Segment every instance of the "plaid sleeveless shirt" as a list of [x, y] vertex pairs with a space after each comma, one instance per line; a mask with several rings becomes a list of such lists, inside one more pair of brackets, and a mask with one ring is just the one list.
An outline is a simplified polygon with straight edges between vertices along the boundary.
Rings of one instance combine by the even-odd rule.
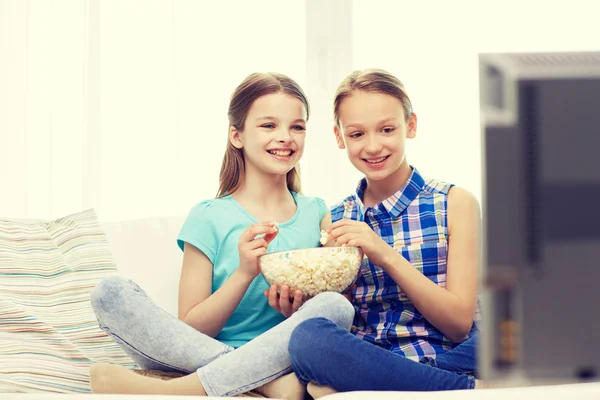
[[[447, 198], [449, 190], [454, 185], [431, 179], [425, 180], [416, 169], [411, 167], [413, 171], [405, 187], [384, 201], [372, 207], [365, 207], [361, 200], [366, 188], [366, 179], [361, 179], [356, 192], [331, 209], [332, 220], [349, 219], [365, 222], [387, 243], [394, 248], [420, 272], [439, 286], [445, 287], [448, 243], [447, 216]], [[356, 312], [352, 330], [357, 337], [416, 361], [426, 357], [433, 357], [457, 346], [422, 316], [402, 290], [382, 268], [372, 264], [365, 256], [353, 294]], [[468, 338], [476, 334], [478, 323], [481, 319], [479, 303]]]

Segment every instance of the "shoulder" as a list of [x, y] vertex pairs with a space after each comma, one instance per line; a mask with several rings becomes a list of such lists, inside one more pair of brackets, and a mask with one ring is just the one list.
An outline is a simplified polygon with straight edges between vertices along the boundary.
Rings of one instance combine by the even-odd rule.
[[452, 186], [448, 194], [448, 208], [452, 209], [470, 211], [475, 211], [479, 212], [480, 208], [479, 203], [477, 199], [474, 194], [467, 190], [463, 188], [456, 186]]
[[355, 203], [355, 197], [353, 193], [345, 198], [341, 201], [332, 206], [330, 209], [332, 221], [335, 222], [343, 218], [346, 210], [353, 207]]
[[424, 180], [423, 193], [444, 195], [447, 196], [451, 190], [456, 185], [437, 179], [429, 178]]
[[301, 209], [305, 210], [316, 211], [319, 219], [322, 219], [329, 211], [326, 203], [323, 199], [319, 197], [307, 196], [296, 193], [294, 193], [295, 198], [298, 205]]
[[451, 228], [455, 221], [479, 221], [481, 218], [481, 212], [479, 203], [476, 197], [469, 191], [461, 187], [453, 186], [449, 192], [447, 198], [447, 204], [449, 229]]
[[236, 215], [227, 209], [229, 201], [223, 198], [200, 201], [192, 207], [180, 231], [177, 242], [182, 251], [184, 248], [184, 242], [189, 243], [203, 252], [213, 264], [221, 242], [226, 232], [229, 228], [227, 215]]
[[210, 199], [201, 201], [194, 205], [191, 209], [188, 215], [188, 219], [193, 220], [204, 220], [202, 221], [218, 219], [223, 215], [227, 215], [228, 210], [231, 206], [231, 202], [226, 198], [218, 198], [214, 199]]

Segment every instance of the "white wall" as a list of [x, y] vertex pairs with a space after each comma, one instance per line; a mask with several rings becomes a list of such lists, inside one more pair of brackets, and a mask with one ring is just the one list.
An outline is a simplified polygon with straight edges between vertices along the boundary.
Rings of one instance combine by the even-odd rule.
[[386, 68], [404, 81], [419, 117], [419, 136], [409, 145], [409, 160], [425, 174], [462, 185], [481, 197], [477, 53], [491, 51], [600, 50], [600, 37], [593, 0], [572, 0], [568, 4], [537, 1], [435, 1], [297, 0], [282, 2], [275, 0], [203, 2], [188, 0], [87, 0], [35, 1], [5, 0], [0, 2], [0, 216], [50, 218], [92, 207], [106, 220], [185, 214], [196, 201], [214, 196], [227, 133], [226, 109], [230, 93], [245, 76], [254, 71], [278, 71], [292, 76], [306, 89], [313, 109], [302, 167], [305, 191], [334, 203], [353, 190], [359, 176], [333, 141], [331, 103], [336, 84], [352, 69], [375, 67]]
[[408, 159], [425, 175], [445, 180], [467, 188], [481, 200], [481, 160], [479, 118], [478, 54], [488, 52], [562, 51], [600, 50], [600, 29], [598, 23], [600, 8], [595, 0], [574, 0], [566, 2], [534, 0], [468, 0], [440, 1], [353, 0], [354, 69], [377, 67], [386, 69], [401, 79], [406, 87], [418, 117], [418, 135], [408, 146]]

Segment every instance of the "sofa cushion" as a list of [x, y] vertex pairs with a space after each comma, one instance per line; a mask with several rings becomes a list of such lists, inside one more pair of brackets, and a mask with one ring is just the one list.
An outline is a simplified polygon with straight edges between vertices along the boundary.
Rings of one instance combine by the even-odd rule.
[[117, 273], [106, 237], [100, 226], [93, 209], [52, 221], [19, 221], [0, 218], [0, 393], [26, 392], [89, 393], [89, 367], [94, 362], [109, 362], [133, 367], [134, 363], [98, 326], [89, 301], [90, 292], [99, 280], [106, 276]]
[[157, 305], [172, 315], [177, 317], [179, 281], [183, 257], [183, 253], [177, 245], [177, 237], [186, 217], [163, 217], [161, 218], [150, 218], [104, 223], [102, 227], [108, 238], [109, 245], [120, 274], [135, 281]]

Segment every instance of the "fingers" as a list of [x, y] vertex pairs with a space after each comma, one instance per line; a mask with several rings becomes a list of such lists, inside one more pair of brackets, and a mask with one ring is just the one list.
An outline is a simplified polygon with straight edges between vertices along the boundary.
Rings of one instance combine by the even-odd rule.
[[345, 290], [342, 294], [345, 297], [352, 303], [352, 302], [354, 298], [353, 293], [357, 286], [356, 284], [352, 284], [349, 288]]
[[268, 302], [270, 306], [280, 312], [279, 303], [279, 299], [278, 292], [277, 294], [278, 289], [276, 285], [272, 285], [266, 292], [268, 292]]
[[330, 226], [327, 230], [328, 233], [332, 232], [332, 231], [341, 227], [345, 227], [350, 226], [348, 227], [356, 226], [360, 225], [364, 223], [353, 220], [347, 219], [342, 219], [333, 223]]
[[288, 286], [284, 285], [279, 288], [275, 285], [271, 285], [270, 289], [265, 290], [264, 295], [268, 298], [268, 302], [271, 307], [275, 309], [286, 317], [289, 317], [301, 307], [303, 303], [303, 294], [300, 290], [296, 290], [293, 294], [293, 298]]
[[251, 241], [249, 243], [245, 244], [249, 250], [252, 250], [257, 249], [262, 247], [266, 248], [268, 245], [267, 241], [266, 241], [263, 236], [262, 238], [258, 238]]
[[[240, 250], [244, 249], [244, 251], [249, 252], [263, 248], [267, 248], [268, 244], [274, 239], [278, 232], [278, 229], [274, 222], [259, 222], [250, 226], [241, 234], [238, 246]], [[261, 255], [265, 254], [265, 252], [260, 251], [255, 254]], [[257, 238], [260, 235], [265, 235]]]
[[281, 292], [279, 304], [281, 311], [280, 311], [284, 316], [289, 317], [294, 313], [302, 306], [303, 302], [303, 294], [301, 290], [297, 290], [292, 294], [287, 286], [284, 285], [281, 289]]
[[264, 240], [266, 241], [267, 245], [276, 237], [279, 231], [279, 229], [277, 229], [274, 233], [266, 234], [263, 237]]
[[253, 224], [240, 235], [240, 241], [247, 242], [254, 240], [256, 236], [263, 234], [266, 235], [276, 233], [277, 229], [274, 222], [270, 221], [268, 222], [261, 222]]
[[362, 231], [361, 226], [351, 225], [343, 225], [345, 226], [340, 226], [332, 230], [329, 234], [329, 239], [332, 240], [336, 240], [341, 236], [345, 234], [352, 233], [359, 233]]
[[268, 253], [267, 252], [266, 246], [264, 247], [260, 247], [251, 251], [251, 253], [250, 253], [252, 257], [256, 257], [257, 258]]
[[337, 247], [338, 246], [348, 245], [351, 240], [353, 235], [349, 234], [345, 234], [341, 236], [340, 236], [336, 239], [335, 239]]
[[303, 295], [302, 291], [298, 290], [296, 290], [294, 295], [292, 307], [292, 313], [296, 312], [302, 306], [303, 302]]
[[288, 286], [287, 285], [283, 285], [280, 289], [279, 303], [279, 307], [280, 311], [284, 316], [289, 317], [292, 313], [292, 304], [290, 300], [290, 291]]

